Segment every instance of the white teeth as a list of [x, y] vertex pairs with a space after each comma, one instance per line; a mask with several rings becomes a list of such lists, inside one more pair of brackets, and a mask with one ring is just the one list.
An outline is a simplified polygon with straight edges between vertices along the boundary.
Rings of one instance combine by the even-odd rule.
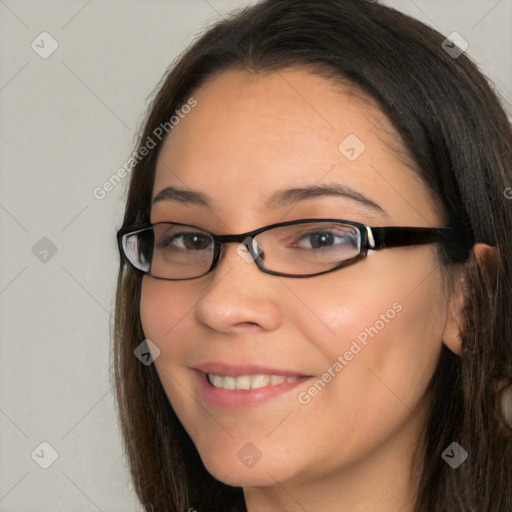
[[222, 376], [218, 375], [209, 374], [209, 378], [210, 382], [211, 383], [216, 387], [223, 387], [223, 380], [224, 380]]
[[228, 376], [223, 379], [223, 388], [230, 390], [232, 390], [236, 388], [236, 379], [237, 378]]
[[268, 375], [264, 375], [258, 374], [260, 375], [256, 375], [252, 376], [251, 381], [251, 389], [256, 389], [267, 386], [270, 384], [270, 376]]
[[251, 385], [251, 378], [247, 375], [245, 376], [241, 376], [236, 378], [236, 389], [250, 389]]
[[215, 387], [230, 390], [242, 390], [257, 389], [271, 385], [279, 385], [285, 382], [291, 382], [296, 381], [299, 377], [289, 377], [274, 375], [265, 375], [261, 374], [253, 375], [246, 375], [235, 377], [208, 373], [207, 376], [209, 382]]

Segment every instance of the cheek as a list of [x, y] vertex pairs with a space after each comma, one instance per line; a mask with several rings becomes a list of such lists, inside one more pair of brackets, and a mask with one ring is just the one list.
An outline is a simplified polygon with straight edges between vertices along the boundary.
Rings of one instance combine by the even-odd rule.
[[[370, 274], [378, 277], [370, 282], [364, 263], [334, 274], [331, 278], [318, 280], [318, 286], [307, 288], [304, 283], [289, 284], [297, 300], [288, 302], [291, 306], [289, 313], [297, 327], [321, 352], [324, 367], [320, 372], [327, 372], [330, 367], [337, 377], [326, 388], [331, 395], [325, 403], [333, 401], [347, 405], [347, 410], [362, 411], [365, 415], [379, 404], [401, 407], [405, 404], [412, 407], [421, 399], [435, 368], [442, 344], [441, 336], [446, 314], [446, 302], [442, 292], [441, 275], [433, 257], [428, 252], [413, 259], [414, 266], [399, 264], [399, 254], [381, 253], [372, 262], [373, 269]], [[349, 396], [356, 397], [357, 408]]]
[[[419, 422], [424, 421], [424, 408], [419, 405], [434, 371], [441, 348], [441, 335], [444, 322], [440, 275], [436, 272], [429, 274], [434, 267], [427, 264], [430, 260], [426, 259], [413, 269], [393, 267], [388, 260], [386, 273], [372, 273], [383, 276], [369, 286], [363, 265], [349, 274], [320, 283], [315, 287], [307, 288], [303, 283], [290, 285], [295, 296], [300, 300], [286, 302], [290, 305], [289, 313], [305, 339], [316, 346], [323, 362], [318, 377], [326, 376], [327, 385], [303, 390], [306, 394], [301, 395], [301, 403], [307, 403], [302, 411], [304, 432], [321, 431], [326, 435], [314, 438], [312, 451], [321, 454], [328, 450], [332, 451], [332, 440], [337, 438], [336, 456], [348, 458], [376, 449], [377, 445], [401, 427], [412, 414]], [[291, 439], [300, 434], [289, 433]], [[305, 312], [304, 303], [309, 306]]]
[[[157, 340], [161, 343], [172, 337], [179, 324], [190, 312], [193, 302], [193, 298], [191, 294], [192, 287], [190, 285], [186, 288], [177, 283], [161, 281], [144, 276], [142, 281], [140, 305], [140, 314], [142, 326], [145, 336], [151, 340]], [[161, 349], [173, 345], [165, 344]]]
[[[183, 412], [190, 409], [190, 398], [193, 394], [188, 373], [184, 361], [188, 360], [195, 349], [188, 341], [187, 334], [187, 315], [193, 314], [193, 306], [198, 300], [197, 292], [188, 282], [186, 287], [180, 283], [158, 280], [144, 275], [141, 288], [140, 311], [141, 323], [145, 337], [153, 342], [158, 348], [160, 352], [154, 363], [157, 372], [166, 394], [175, 411], [183, 422]], [[186, 387], [190, 388], [184, 393]]]
[[[336, 272], [301, 282], [289, 280], [287, 286], [291, 293], [286, 301], [288, 321], [293, 322], [310, 339], [321, 345], [325, 353], [334, 355], [350, 348], [352, 341], [357, 340], [361, 345], [391, 348], [402, 337], [413, 339], [416, 344], [422, 346], [421, 339], [436, 339], [439, 343], [444, 321], [446, 301], [443, 296], [441, 275], [433, 257], [430, 253], [409, 256], [405, 259], [392, 251], [382, 251], [369, 257], [367, 261]], [[403, 264], [407, 260], [415, 265]]]

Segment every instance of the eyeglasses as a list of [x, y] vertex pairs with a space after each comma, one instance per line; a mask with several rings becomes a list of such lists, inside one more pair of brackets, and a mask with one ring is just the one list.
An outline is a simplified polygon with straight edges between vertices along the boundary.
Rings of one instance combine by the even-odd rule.
[[246, 262], [255, 262], [260, 271], [277, 276], [302, 278], [316, 276], [340, 269], [363, 259], [370, 250], [425, 244], [439, 243], [451, 246], [452, 260], [463, 261], [467, 258], [471, 244], [463, 232], [447, 227], [432, 228], [414, 227], [370, 227], [360, 223], [336, 219], [302, 219], [269, 225], [253, 231], [234, 235], [216, 235], [196, 226], [171, 222], [163, 222], [123, 227], [116, 233], [121, 257], [136, 270], [155, 278], [167, 280], [184, 280], [198, 278], [212, 271], [218, 263], [224, 243], [238, 243], [237, 252]]

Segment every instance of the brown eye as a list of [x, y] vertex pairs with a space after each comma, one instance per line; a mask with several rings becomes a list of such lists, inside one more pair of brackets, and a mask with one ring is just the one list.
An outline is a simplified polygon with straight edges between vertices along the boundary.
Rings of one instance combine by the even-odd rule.
[[167, 247], [176, 248], [182, 250], [198, 251], [210, 249], [213, 241], [209, 235], [195, 232], [191, 232], [189, 233], [180, 233], [167, 236], [158, 242], [157, 247], [160, 248], [169, 248]]
[[309, 249], [317, 249], [340, 248], [346, 246], [353, 247], [357, 246], [357, 238], [352, 234], [344, 232], [336, 232], [323, 230], [319, 231], [311, 231], [308, 233], [301, 236], [299, 242], [293, 244], [294, 248], [296, 245], [300, 248]]

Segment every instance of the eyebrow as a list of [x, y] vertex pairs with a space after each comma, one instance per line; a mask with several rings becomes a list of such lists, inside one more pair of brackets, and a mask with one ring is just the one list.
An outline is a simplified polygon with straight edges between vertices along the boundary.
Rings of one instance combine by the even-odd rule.
[[[264, 206], [270, 209], [275, 209], [289, 205], [308, 199], [333, 195], [345, 197], [357, 201], [367, 209], [387, 215], [384, 209], [376, 203], [362, 194], [345, 185], [334, 183], [325, 185], [316, 185], [292, 188], [275, 192], [265, 201]], [[188, 204], [192, 204], [204, 206], [212, 206], [215, 202], [213, 198], [207, 194], [199, 191], [181, 189], [171, 186], [163, 189], [154, 197], [151, 204], [163, 201], [175, 201]]]

